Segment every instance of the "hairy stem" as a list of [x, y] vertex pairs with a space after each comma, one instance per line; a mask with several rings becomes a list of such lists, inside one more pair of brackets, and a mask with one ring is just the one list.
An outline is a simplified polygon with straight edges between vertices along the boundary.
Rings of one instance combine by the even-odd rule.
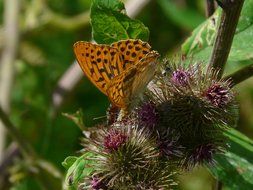
[[219, 70], [219, 76], [221, 79], [224, 69], [231, 47], [236, 28], [239, 18], [240, 14], [244, 1], [245, 0], [238, 0], [234, 1], [230, 0], [225, 0], [219, 3], [220, 5], [222, 4], [223, 9], [219, 26], [216, 38], [214, 45], [213, 50], [209, 64], [214, 68]]
[[229, 75], [223, 78], [226, 80], [231, 80], [231, 87], [232, 87], [249, 78], [253, 76], [253, 64], [251, 64], [247, 66]]

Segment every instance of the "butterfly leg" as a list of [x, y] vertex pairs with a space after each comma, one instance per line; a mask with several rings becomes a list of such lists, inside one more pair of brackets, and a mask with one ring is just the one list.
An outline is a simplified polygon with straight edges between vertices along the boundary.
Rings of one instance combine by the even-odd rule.
[[111, 104], [110, 105], [107, 110], [107, 124], [110, 125], [111, 125], [116, 122], [119, 115], [120, 109], [120, 108]]
[[124, 108], [120, 109], [119, 115], [118, 116], [117, 121], [123, 121], [125, 119], [129, 112], [127, 109], [122, 109]]

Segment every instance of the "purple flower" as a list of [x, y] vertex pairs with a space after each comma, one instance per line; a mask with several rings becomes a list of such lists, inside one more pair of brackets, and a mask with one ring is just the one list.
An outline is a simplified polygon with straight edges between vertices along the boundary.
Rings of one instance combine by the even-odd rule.
[[116, 129], [111, 129], [111, 131], [110, 129], [108, 133], [104, 138], [104, 146], [107, 150], [112, 151], [118, 150], [118, 148], [126, 142], [127, 138], [127, 137], [123, 132]]
[[209, 164], [213, 165], [215, 162], [213, 158], [213, 156], [218, 150], [216, 146], [213, 144], [209, 143], [207, 144], [199, 145], [199, 146], [195, 148], [195, 149], [192, 153], [192, 154], [189, 158], [189, 164], [195, 166], [193, 165], [200, 164], [204, 164], [202, 163], [207, 162]]
[[189, 83], [190, 77], [191, 75], [189, 71], [187, 71], [180, 69], [178, 69], [172, 73], [171, 81], [176, 85], [181, 86], [185, 86]]
[[169, 129], [166, 130], [161, 132], [158, 132], [158, 138], [157, 143], [160, 150], [162, 154], [163, 155], [170, 159], [175, 156], [178, 157], [182, 157], [183, 153], [182, 154], [183, 147], [178, 143], [180, 135], [175, 134], [175, 132]]
[[205, 97], [215, 106], [217, 107], [221, 107], [225, 105], [229, 102], [229, 95], [228, 88], [226, 88], [218, 84], [214, 84], [210, 87], [209, 87], [205, 93]]
[[153, 129], [158, 123], [159, 119], [159, 115], [156, 109], [156, 107], [154, 103], [152, 102], [146, 102], [139, 108], [138, 113], [138, 118], [141, 126], [148, 127], [148, 128]]
[[97, 177], [93, 177], [91, 182], [91, 186], [94, 190], [107, 189], [105, 184]]

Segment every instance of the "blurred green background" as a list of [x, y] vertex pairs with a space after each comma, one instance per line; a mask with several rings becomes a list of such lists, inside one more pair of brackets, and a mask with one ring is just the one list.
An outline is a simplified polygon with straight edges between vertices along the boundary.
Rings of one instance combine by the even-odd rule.
[[[64, 174], [65, 170], [60, 163], [69, 155], [78, 155], [78, 151], [81, 149], [80, 142], [82, 135], [81, 130], [71, 121], [62, 115], [62, 112], [73, 113], [80, 108], [83, 108], [85, 125], [90, 127], [104, 120], [102, 119], [92, 119], [106, 115], [106, 109], [109, 104], [107, 98], [101, 93], [84, 77], [67, 92], [63, 89], [59, 89], [58, 85], [60, 80], [75, 60], [72, 47], [76, 41], [83, 40], [87, 41], [91, 40], [91, 28], [88, 17], [91, 0], [21, 0], [19, 4], [18, 22], [19, 26], [19, 41], [16, 48], [17, 54], [13, 63], [14, 80], [11, 86], [9, 108], [9, 117], [32, 146], [40, 157], [56, 166]], [[136, 18], [142, 21], [150, 30], [150, 38], [149, 43], [164, 56], [173, 54], [179, 50], [181, 45], [190, 34], [192, 30], [206, 19], [205, 6], [205, 0], [152, 0], [138, 12]], [[0, 189], [41, 189], [37, 179], [27, 171], [27, 164], [25, 160], [18, 156], [13, 159], [14, 163], [5, 167], [0, 176]], [[253, 138], [253, 79], [238, 85], [238, 98], [241, 109], [238, 130]], [[186, 190], [194, 190], [211, 189], [214, 184], [214, 180], [204, 168], [197, 168], [192, 172], [182, 175], [180, 188]], [[8, 1], [0, 0], [1, 23], [0, 30], [0, 55], [3, 56], [4, 43], [8, 43], [4, 37], [5, 7]], [[65, 92], [61, 106], [56, 110], [53, 100], [53, 94]], [[2, 159], [7, 155], [7, 151], [13, 141], [8, 135], [3, 150], [0, 154]], [[0, 133], [1, 140], [6, 134]], [[7, 93], [0, 90], [1, 94]]]

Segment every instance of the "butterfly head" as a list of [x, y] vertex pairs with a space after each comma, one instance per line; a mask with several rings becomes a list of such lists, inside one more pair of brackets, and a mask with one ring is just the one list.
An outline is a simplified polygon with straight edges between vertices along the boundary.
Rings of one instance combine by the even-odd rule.
[[160, 56], [160, 54], [156, 51], [154, 50], [149, 53], [145, 55], [147, 56], [144, 57], [145, 62], [147, 62], [151, 64], [156, 64], [158, 59]]

